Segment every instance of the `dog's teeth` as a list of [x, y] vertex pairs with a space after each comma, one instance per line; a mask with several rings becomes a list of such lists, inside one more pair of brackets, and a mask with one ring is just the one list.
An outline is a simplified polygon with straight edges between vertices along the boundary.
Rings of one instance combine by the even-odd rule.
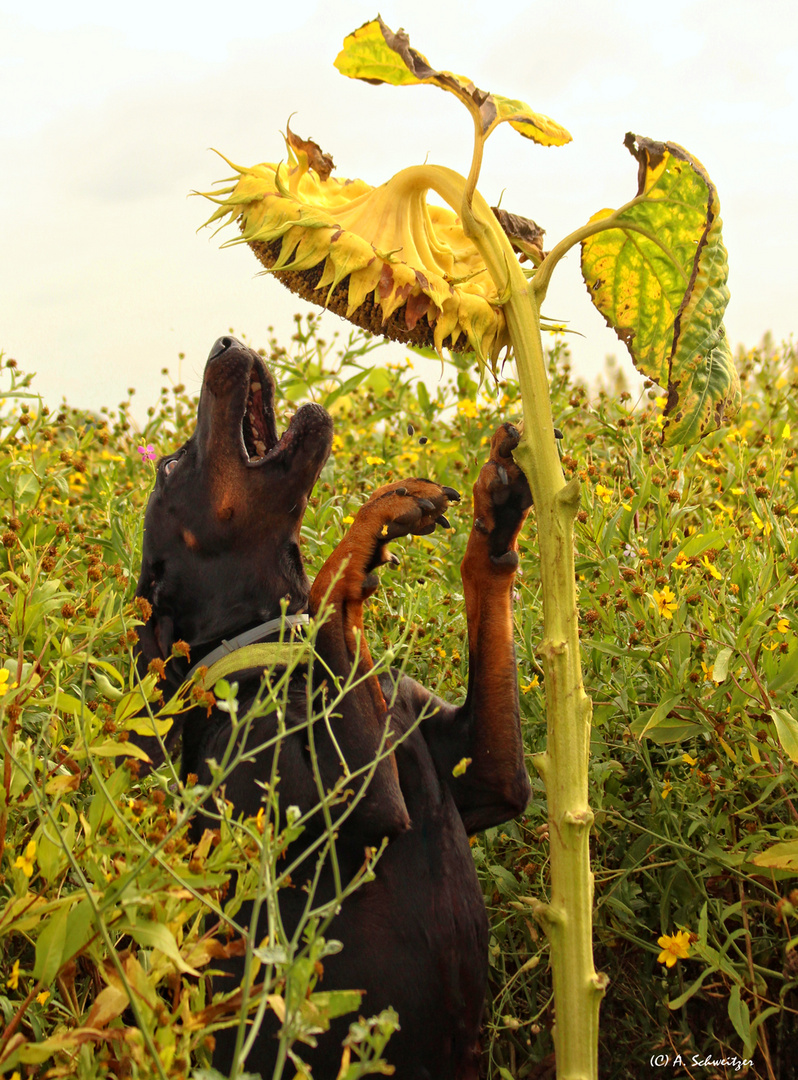
[[264, 456], [266, 451], [265, 444], [259, 440], [255, 440], [255, 448], [257, 452], [258, 456]]
[[252, 381], [251, 386], [252, 391], [256, 392], [261, 390], [261, 384], [260, 382], [256, 382]]

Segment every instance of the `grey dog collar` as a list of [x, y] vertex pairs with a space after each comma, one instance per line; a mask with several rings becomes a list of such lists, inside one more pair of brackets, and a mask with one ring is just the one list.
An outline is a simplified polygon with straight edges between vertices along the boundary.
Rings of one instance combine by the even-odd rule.
[[[232, 639], [226, 639], [215, 649], [205, 656], [191, 668], [186, 677], [186, 681], [190, 680], [199, 668], [203, 666], [210, 668], [219, 661], [259, 641], [273, 631], [283, 629], [293, 632], [294, 628], [298, 626], [307, 626], [310, 620], [307, 614], [282, 616], [256, 626], [244, 632]], [[291, 649], [291, 642], [274, 642], [276, 648]], [[275, 651], [275, 660], [281, 654]], [[247, 666], [244, 662], [241, 667]]]

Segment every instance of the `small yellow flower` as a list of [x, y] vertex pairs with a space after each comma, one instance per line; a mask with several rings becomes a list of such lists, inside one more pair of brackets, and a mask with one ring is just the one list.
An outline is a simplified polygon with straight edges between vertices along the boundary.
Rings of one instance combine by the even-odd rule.
[[712, 680], [713, 676], [713, 671], [714, 665], [707, 665], [703, 660], [701, 666], [704, 673], [707, 681]]
[[709, 571], [712, 577], [718, 580], [722, 580], [722, 575], [709, 560], [706, 554], [702, 559], [702, 564], [705, 569]]
[[256, 816], [255, 823], [257, 829], [259, 833], [263, 834], [264, 830], [264, 819], [265, 811], [263, 806], [261, 806], [258, 811]]
[[789, 620], [783, 617], [778, 620], [776, 628], [777, 632], [781, 634], [785, 634], [789, 631], [790, 627]]
[[673, 563], [673, 568], [679, 570], [685, 570], [690, 566], [689, 559], [685, 556], [683, 552], [680, 551]]
[[0, 668], [0, 696], [2, 696], [18, 686], [16, 681], [10, 683], [10, 671], [6, 668]]
[[537, 688], [540, 684], [539, 676], [536, 673], [532, 678], [526, 685], [522, 685], [521, 688], [522, 693], [526, 693], [533, 689]]
[[354, 517], [351, 515], [347, 515], [342, 519], [342, 523], [348, 525], [354, 523]]
[[334, 434], [332, 442], [332, 448], [333, 452], [339, 451], [343, 449], [344, 443], [343, 438], [338, 434]]
[[662, 949], [658, 957], [658, 962], [664, 964], [669, 968], [675, 967], [677, 960], [689, 958], [690, 940], [690, 934], [684, 931], [678, 931], [674, 936], [664, 935], [659, 937], [657, 943]]
[[678, 609], [678, 603], [675, 595], [672, 591], [669, 586], [665, 585], [662, 590], [653, 592], [653, 599], [658, 610], [660, 616], [667, 619], [672, 619], [674, 611]]
[[13, 963], [11, 974], [6, 983], [6, 986], [10, 989], [15, 990], [18, 988], [19, 978], [19, 970], [20, 964], [18, 959]]
[[477, 417], [477, 408], [476, 401], [471, 399], [466, 398], [459, 402], [457, 407], [458, 411], [465, 417], [471, 419]]
[[689, 753], [684, 753], [682, 756], [682, 760], [686, 763], [692, 767], [697, 764], [697, 759], [692, 757]]
[[44, 1005], [50, 996], [50, 991], [43, 991], [37, 995], [36, 1000], [40, 1005]]
[[609, 503], [611, 498], [612, 490], [601, 484], [597, 484], [594, 490], [597, 496], [605, 503]]
[[752, 512], [753, 518], [757, 527], [763, 530], [765, 536], [769, 536], [772, 531], [772, 524], [768, 521], [763, 521], [756, 512]]
[[666, 782], [663, 787], [661, 794], [663, 799], [667, 798], [670, 793], [672, 789], [672, 785], [670, 782]]
[[366, 456], [366, 463], [372, 466], [385, 464], [385, 460], [380, 457], [376, 456]]
[[26, 847], [24, 854], [17, 857], [13, 867], [22, 869], [27, 878], [31, 878], [34, 871], [34, 863], [36, 851], [36, 844], [35, 840], [31, 840]]

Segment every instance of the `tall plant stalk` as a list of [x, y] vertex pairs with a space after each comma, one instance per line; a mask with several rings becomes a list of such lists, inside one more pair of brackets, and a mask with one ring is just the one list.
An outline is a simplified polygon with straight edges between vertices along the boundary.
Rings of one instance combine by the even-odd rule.
[[595, 971], [592, 948], [593, 875], [590, 867], [589, 836], [593, 818], [588, 799], [588, 770], [592, 703], [584, 691], [581, 667], [575, 579], [573, 525], [581, 497], [578, 479], [565, 482], [556, 445], [541, 331], [538, 291], [527, 280], [501, 227], [482, 196], [463, 177], [437, 167], [419, 167], [422, 179], [460, 213], [464, 229], [481, 254], [501, 296], [517, 369], [524, 417], [522, 438], [513, 456], [529, 480], [536, 513], [545, 632], [539, 650], [544, 669], [547, 716], [547, 749], [533, 760], [544, 782], [548, 799], [552, 897], [547, 904], [530, 897], [529, 906], [550, 940], [556, 1014], [554, 1038], [558, 1080], [586, 1080], [597, 1076], [599, 1006], [608, 979]]

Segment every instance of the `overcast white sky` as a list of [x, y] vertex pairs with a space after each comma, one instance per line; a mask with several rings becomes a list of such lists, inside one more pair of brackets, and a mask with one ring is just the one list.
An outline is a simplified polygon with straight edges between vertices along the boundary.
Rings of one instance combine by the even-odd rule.
[[[177, 352], [187, 353], [181, 376], [196, 390], [210, 344], [230, 328], [263, 345], [270, 323], [290, 334], [291, 315], [304, 304], [272, 280], [258, 275], [259, 264], [245, 247], [224, 250], [202, 225], [211, 206], [187, 193], [207, 189], [230, 172], [210, 147], [243, 164], [282, 159], [285, 121], [333, 154], [338, 174], [380, 183], [405, 165], [428, 159], [465, 171], [470, 160], [471, 118], [455, 99], [430, 87], [375, 87], [342, 78], [331, 65], [345, 35], [379, 10], [350, 0], [328, 3], [237, 0], [233, 4], [95, 0], [0, 2], [0, 348], [38, 375], [35, 385], [50, 404], [115, 405], [134, 384], [140, 409], [157, 398], [163, 366], [177, 370]], [[504, 0], [499, 4], [459, 0], [382, 0], [379, 11], [392, 29], [403, 26], [433, 65], [466, 74], [483, 88], [524, 100], [569, 128], [575, 141], [563, 149], [541, 149], [504, 127], [488, 143], [480, 188], [488, 199], [545, 226], [549, 247], [600, 208], [623, 204], [636, 190], [636, 165], [621, 143], [626, 131], [683, 144], [705, 164], [719, 191], [731, 269], [727, 327], [732, 344], [754, 345], [768, 329], [780, 340], [794, 331], [796, 198], [798, 190], [798, 9], [792, 0], [670, 0], [667, 5], [640, 0]], [[585, 336], [572, 341], [578, 368], [589, 377], [601, 369], [606, 353], [626, 354], [587, 300], [575, 252], [555, 275], [546, 310]]]

